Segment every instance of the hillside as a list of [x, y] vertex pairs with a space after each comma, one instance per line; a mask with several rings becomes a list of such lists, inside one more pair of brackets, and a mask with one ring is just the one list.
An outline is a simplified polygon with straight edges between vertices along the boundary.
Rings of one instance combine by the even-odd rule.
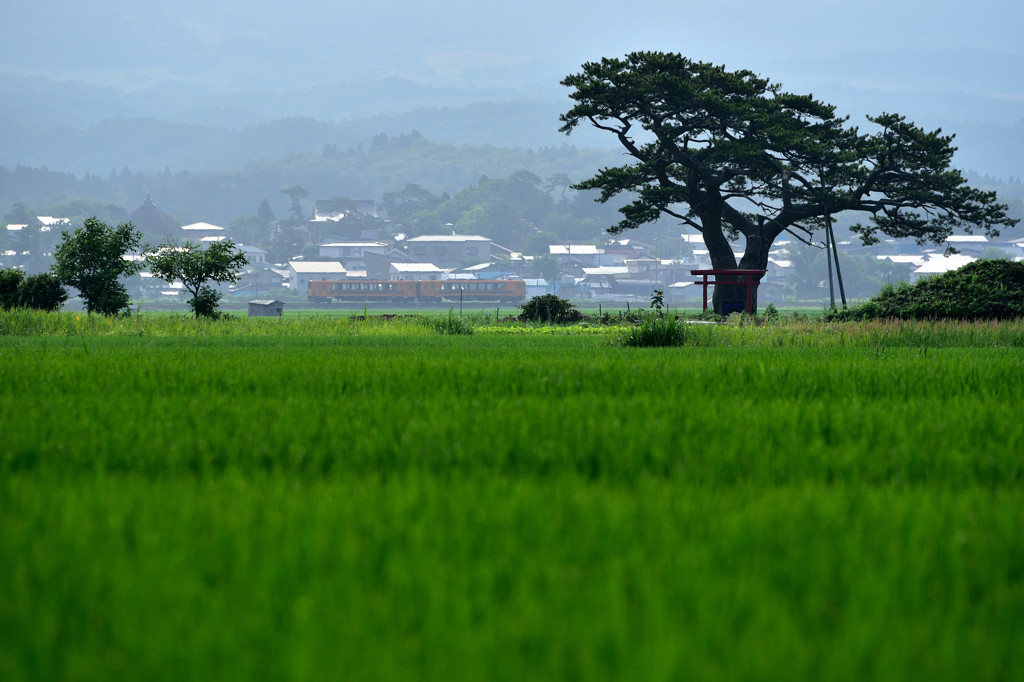
[[[268, 200], [279, 217], [288, 214], [289, 200], [280, 190], [297, 184], [308, 190], [312, 198], [346, 197], [376, 199], [413, 182], [438, 195], [455, 193], [485, 177], [503, 178], [524, 169], [544, 179], [561, 173], [576, 181], [618, 158], [613, 151], [583, 150], [567, 145], [534, 150], [435, 143], [416, 133], [395, 137], [378, 135], [365, 146], [322, 148], [319, 153], [302, 152], [241, 163], [225, 171], [164, 170], [139, 174], [127, 168], [105, 174], [88, 173], [83, 175], [25, 166], [0, 167], [0, 208], [6, 209], [17, 201], [37, 209], [77, 199], [118, 204], [129, 209], [138, 206], [146, 195], [151, 195], [163, 210], [184, 223], [202, 220], [226, 223], [240, 216], [253, 214], [263, 198]], [[275, 126], [270, 124], [244, 134], [257, 145], [260, 131]], [[311, 131], [318, 125], [308, 121]]]
[[[565, 92], [554, 81], [534, 88], [478, 89], [430, 86], [395, 77], [294, 90], [211, 92], [166, 83], [133, 92], [69, 82], [22, 78], [0, 73], [0, 98], [6, 104], [0, 114], [0, 165], [11, 168], [20, 165], [85, 174], [127, 168], [136, 173], [155, 173], [167, 169], [197, 172], [234, 170], [252, 161], [274, 159], [290, 154], [319, 154], [327, 144], [343, 149], [367, 145], [381, 132], [393, 137], [415, 131], [441, 144], [533, 149], [571, 144], [578, 148], [614, 149], [615, 140], [590, 129], [577, 129], [569, 139], [558, 132], [560, 114], [569, 107]], [[823, 97], [855, 120], [870, 112], [897, 111], [929, 128], [940, 127], [957, 135], [956, 167], [1000, 178], [1024, 175], [1024, 120], [1014, 103], [981, 93], [949, 92], [947, 84], [936, 84], [934, 91], [868, 90], [832, 83]]]

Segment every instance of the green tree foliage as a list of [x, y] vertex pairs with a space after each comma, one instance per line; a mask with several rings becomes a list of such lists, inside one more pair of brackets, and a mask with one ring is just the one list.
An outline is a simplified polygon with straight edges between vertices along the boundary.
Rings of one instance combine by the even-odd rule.
[[267, 258], [273, 263], [282, 263], [302, 253], [306, 244], [308, 233], [306, 221], [280, 220], [272, 232], [270, 240], [266, 247], [268, 253]]
[[19, 287], [18, 293], [19, 301], [21, 306], [38, 310], [53, 311], [58, 310], [68, 298], [67, 292], [56, 276], [51, 273], [39, 273], [26, 277]]
[[477, 234], [491, 238], [498, 244], [517, 251], [525, 249], [531, 238], [539, 232], [556, 234], [554, 241], [601, 239], [604, 228], [614, 215], [613, 207], [600, 207], [595, 211], [594, 194], [576, 193], [566, 201], [556, 202], [550, 191], [553, 186], [529, 171], [518, 171], [508, 178], [495, 179], [484, 177], [433, 207], [407, 215], [399, 228], [412, 235], [451, 229], [460, 234]]
[[218, 304], [221, 294], [209, 286], [207, 282], [234, 283], [238, 278], [238, 271], [249, 262], [245, 256], [230, 239], [204, 246], [187, 241], [183, 244], [165, 243], [153, 254], [148, 257], [147, 261], [154, 276], [167, 282], [181, 281], [185, 290], [191, 295], [189, 305], [196, 317], [219, 317]]
[[570, 300], [561, 298], [553, 294], [546, 294], [539, 296], [535, 296], [525, 303], [519, 306], [521, 310], [518, 320], [527, 321], [557, 323], [575, 322], [582, 319], [581, 313], [575, 308]]
[[14, 224], [26, 224], [30, 221], [32, 217], [28, 212], [24, 203], [19, 201], [14, 203], [11, 210], [4, 215], [3, 220], [5, 225]]
[[109, 224], [115, 224], [126, 222], [130, 219], [129, 212], [122, 206], [114, 203], [83, 199], [73, 199], [50, 205], [38, 211], [39, 215], [45, 215], [66, 218], [77, 225], [89, 217], [95, 217]]
[[[563, 133], [587, 123], [616, 137], [632, 161], [627, 165], [605, 168], [575, 187], [600, 191], [601, 202], [622, 194], [632, 197], [611, 232], [616, 233], [670, 217], [701, 232], [715, 269], [766, 269], [770, 245], [786, 231], [807, 241], [827, 216], [846, 210], [869, 215], [868, 224], [852, 228], [866, 244], [877, 240], [877, 234], [940, 243], [955, 230], [998, 236], [999, 228], [1015, 224], [993, 193], [970, 188], [961, 174], [950, 167], [954, 137], [923, 130], [898, 115], [885, 113], [867, 118], [874, 131], [864, 134], [835, 114], [834, 107], [806, 95], [794, 95], [749, 70], [734, 71], [667, 53], [637, 52], [621, 58], [583, 64], [582, 71], [562, 80], [575, 104], [561, 117]], [[740, 287], [715, 287], [716, 311], [721, 312], [723, 300], [741, 297]], [[732, 236], [745, 238], [744, 254], [738, 263], [727, 238]]]
[[268, 201], [264, 198], [259, 205], [255, 216], [254, 223], [255, 229], [250, 244], [264, 246], [270, 242], [269, 241], [273, 226], [277, 223], [277, 219]]
[[129, 222], [112, 227], [95, 218], [87, 218], [82, 227], [70, 232], [64, 231], [54, 253], [53, 273], [62, 284], [77, 288], [89, 313], [96, 312], [109, 315], [127, 312], [130, 304], [130, 297], [121, 279], [138, 273], [142, 267], [142, 261], [127, 258], [134, 253], [138, 253], [143, 249], [141, 233]]
[[0, 309], [7, 310], [19, 307], [26, 307], [41, 310], [57, 310], [68, 297], [67, 293], [55, 276], [50, 273], [40, 273], [26, 277], [23, 271], [12, 268], [0, 270]]
[[411, 216], [435, 209], [443, 200], [417, 183], [408, 183], [400, 190], [384, 193], [382, 202], [382, 206], [388, 219], [395, 228], [413, 236], [421, 234], [416, 228], [415, 224], [409, 224]]
[[20, 287], [25, 278], [25, 273], [21, 270], [13, 268], [7, 268], [5, 269], [0, 269], [0, 309], [6, 310], [20, 306]]
[[268, 201], [264, 197], [257, 209], [256, 218], [259, 225], [264, 228], [268, 228], [276, 219], [275, 215]]
[[884, 287], [881, 293], [863, 304], [831, 313], [827, 318], [842, 320], [875, 319], [943, 319], [976, 320], [1008, 319], [1024, 317], [1024, 264], [1001, 260], [978, 260], [953, 271], [924, 279], [913, 285], [903, 283]]
[[256, 213], [236, 218], [227, 225], [228, 235], [237, 242], [265, 248], [269, 245], [274, 227], [277, 221], [269, 202], [263, 198], [257, 209]]
[[530, 235], [527, 239], [522, 251], [524, 255], [537, 256], [546, 255], [550, 254], [549, 245], [560, 243], [561, 237], [553, 231], [549, 230], [541, 230]]
[[559, 201], [564, 203], [568, 201], [567, 194], [571, 191], [573, 183], [568, 174], [564, 173], [555, 173], [547, 178], [545, 187], [550, 193], [558, 192]]
[[295, 185], [280, 190], [290, 198], [290, 215], [293, 220], [303, 220], [305, 216], [302, 208], [301, 201], [310, 196], [310, 192], [301, 186]]
[[994, 246], [988, 246], [984, 248], [979, 256], [979, 259], [984, 260], [1012, 260], [1012, 256], [1004, 250]]

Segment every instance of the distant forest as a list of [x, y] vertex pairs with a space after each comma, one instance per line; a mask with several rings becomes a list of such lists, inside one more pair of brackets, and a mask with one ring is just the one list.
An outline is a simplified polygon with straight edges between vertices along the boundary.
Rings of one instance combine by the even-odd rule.
[[365, 149], [362, 145], [345, 149], [326, 144], [320, 154], [294, 154], [271, 160], [250, 161], [238, 170], [198, 172], [168, 169], [152, 174], [134, 173], [127, 167], [104, 176], [89, 172], [83, 175], [19, 166], [12, 169], [0, 166], [0, 208], [4, 210], [18, 201], [36, 212], [81, 200], [115, 204], [133, 211], [149, 194], [161, 209], [183, 223], [202, 221], [224, 224], [253, 212], [265, 199], [280, 216], [290, 209], [290, 201], [280, 190], [297, 185], [306, 189], [313, 200], [341, 196], [353, 199], [382, 199], [385, 193], [397, 191], [409, 184], [416, 184], [435, 194], [453, 194], [485, 177], [504, 178], [524, 169], [544, 180], [554, 176], [565, 176], [576, 182], [617, 159], [616, 153], [608, 150], [581, 150], [569, 145], [538, 149], [506, 149], [488, 146], [460, 146], [434, 143], [415, 132], [400, 136], [377, 135]]

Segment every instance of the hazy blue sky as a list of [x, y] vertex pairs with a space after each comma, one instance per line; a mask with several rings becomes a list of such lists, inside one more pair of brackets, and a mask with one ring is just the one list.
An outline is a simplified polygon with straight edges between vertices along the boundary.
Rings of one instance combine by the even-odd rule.
[[439, 0], [434, 2], [373, 0], [364, 5], [310, 0], [177, 0], [160, 4], [121, 0], [87, 3], [76, 0], [4, 1], [0, 21], [6, 29], [0, 71], [138, 88], [168, 79], [218, 89], [304, 86], [390, 75], [406, 76], [430, 83], [537, 87], [551, 85], [585, 61], [638, 49], [677, 50], [687, 56], [760, 72], [796, 91], [830, 81], [872, 88], [928, 87], [943, 89], [954, 82], [1024, 106], [1024, 13], [1020, 0], [976, 0], [971, 3], [942, 0], [862, 0], [716, 1], [662, 0], [520, 1], [495, 4], [475, 0]]

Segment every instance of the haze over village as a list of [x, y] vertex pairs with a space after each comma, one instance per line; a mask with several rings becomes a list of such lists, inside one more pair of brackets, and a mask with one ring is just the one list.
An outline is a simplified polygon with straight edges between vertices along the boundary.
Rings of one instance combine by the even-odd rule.
[[[0, 64], [0, 86], [6, 105], [0, 115], [0, 203], [4, 211], [0, 264], [32, 272], [46, 270], [59, 231], [93, 214], [114, 223], [132, 219], [154, 245], [164, 239], [232, 239], [253, 255], [239, 285], [223, 288], [225, 295], [304, 295], [302, 272], [347, 279], [522, 277], [531, 289], [577, 298], [634, 300], [664, 287], [673, 302], [695, 301], [692, 271], [710, 265], [699, 235], [667, 221], [613, 237], [603, 231], [618, 220], [617, 204], [593, 205], [597, 194], [568, 187], [621, 158], [614, 137], [581, 126], [570, 137], [558, 132], [558, 117], [570, 104], [560, 80], [584, 62], [632, 49], [670, 49], [731, 67], [752, 69], [792, 92], [811, 92], [856, 122], [869, 113], [897, 111], [917, 123], [957, 134], [955, 163], [979, 189], [995, 190], [1018, 219], [1024, 205], [1024, 54], [1015, 33], [1022, 11], [1010, 3], [985, 2], [968, 12], [951, 5], [888, 5], [865, 32], [840, 3], [804, 3], [799, 26], [756, 2], [706, 6], [590, 4], [586, 8], [528, 3], [502, 9], [455, 2], [436, 12], [384, 3], [353, 9], [306, 3], [287, 7], [185, 2], [172, 8], [140, 8], [117, 2], [85, 12], [72, 3], [46, 2], [0, 10], [6, 26], [19, 27]], [[855, 217], [838, 215], [836, 229], [853, 297], [869, 297], [884, 283], [945, 271], [982, 256], [1022, 259], [1024, 236], [1010, 229], [998, 238], [956, 235], [940, 246], [888, 239], [867, 249], [844, 229]], [[811, 246], [782, 238], [773, 249], [762, 295], [773, 301], [821, 301], [827, 276], [820, 233]], [[135, 295], [158, 299], [176, 294], [144, 274], [133, 284]], [[24, 41], [45, 28], [50, 48], [39, 52]], [[330, 25], [359, 26], [335, 40]], [[857, 9], [859, 14], [883, 10], [880, 2]]]

